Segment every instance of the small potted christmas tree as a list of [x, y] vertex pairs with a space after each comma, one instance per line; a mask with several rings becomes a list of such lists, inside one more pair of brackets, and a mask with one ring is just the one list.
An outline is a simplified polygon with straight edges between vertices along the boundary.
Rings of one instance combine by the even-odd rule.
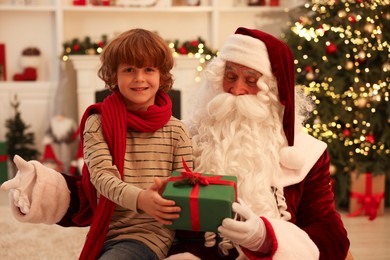
[[[35, 147], [35, 136], [33, 132], [28, 132], [29, 126], [22, 120], [20, 111], [18, 110], [20, 103], [18, 99], [16, 94], [13, 101], [10, 103], [14, 110], [14, 117], [10, 118], [6, 120], [6, 126], [7, 130], [6, 135], [6, 140], [8, 148], [7, 151], [9, 158], [12, 162], [14, 156], [17, 154], [26, 160], [36, 160], [40, 154], [38, 150]], [[12, 174], [16, 173], [16, 169], [14, 167], [14, 171]]]

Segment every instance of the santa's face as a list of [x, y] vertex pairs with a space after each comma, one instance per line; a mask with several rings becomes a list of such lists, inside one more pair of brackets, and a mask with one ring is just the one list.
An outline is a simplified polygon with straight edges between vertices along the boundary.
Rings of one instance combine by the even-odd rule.
[[249, 94], [253, 95], [257, 94], [260, 90], [257, 85], [258, 80], [262, 75], [260, 72], [239, 64], [227, 61], [226, 64], [223, 80], [223, 88], [224, 92], [229, 93], [236, 96]]
[[[267, 92], [258, 90], [256, 95], [238, 95], [223, 93], [216, 96], [208, 103], [207, 113], [203, 119], [197, 135], [193, 136], [195, 171], [224, 175], [233, 175], [238, 177], [238, 195], [251, 206], [256, 213], [275, 217], [279, 214], [272, 187], [277, 187], [281, 173], [278, 152], [284, 141], [283, 132], [277, 109], [273, 108], [272, 99]], [[261, 78], [257, 85], [262, 84]]]

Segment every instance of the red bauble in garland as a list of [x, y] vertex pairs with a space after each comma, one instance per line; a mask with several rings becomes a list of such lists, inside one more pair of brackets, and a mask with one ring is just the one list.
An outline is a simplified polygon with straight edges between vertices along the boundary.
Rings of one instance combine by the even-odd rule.
[[337, 46], [333, 43], [329, 43], [326, 47], [326, 52], [331, 55], [335, 53], [337, 50]]
[[197, 47], [199, 44], [199, 42], [195, 40], [191, 41], [190, 45], [194, 47]]
[[103, 41], [99, 41], [101, 42], [98, 42], [98, 46], [102, 48], [106, 45], [105, 44]]
[[73, 50], [77, 52], [78, 51], [80, 50], [80, 45], [78, 44], [74, 44], [72, 48]]
[[179, 51], [180, 54], [187, 54], [188, 52], [186, 48], [184, 47], [180, 47], [178, 51]]

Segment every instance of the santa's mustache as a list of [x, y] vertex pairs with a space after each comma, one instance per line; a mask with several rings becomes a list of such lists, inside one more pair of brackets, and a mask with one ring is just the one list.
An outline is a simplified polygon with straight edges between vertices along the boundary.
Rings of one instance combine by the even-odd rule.
[[242, 117], [246, 119], [251, 119], [260, 122], [266, 118], [270, 115], [270, 98], [264, 94], [260, 91], [257, 95], [245, 95], [235, 96], [229, 93], [222, 93], [213, 98], [210, 102], [207, 107], [207, 112], [209, 116], [213, 118], [217, 121], [224, 120], [231, 117], [233, 115]]

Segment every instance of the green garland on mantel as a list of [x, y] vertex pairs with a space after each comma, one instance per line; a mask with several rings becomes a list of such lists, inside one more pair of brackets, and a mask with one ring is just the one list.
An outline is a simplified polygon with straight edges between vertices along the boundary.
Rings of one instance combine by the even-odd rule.
[[[65, 42], [63, 46], [62, 60], [67, 61], [70, 55], [96, 55], [100, 54], [108, 42], [108, 38], [107, 35], [102, 35], [100, 39], [96, 41], [92, 41], [90, 36], [88, 36], [83, 39], [74, 38], [73, 40]], [[179, 55], [185, 55], [198, 57], [203, 56], [206, 60], [210, 60], [212, 58], [217, 55], [217, 51], [214, 50], [207, 46], [205, 41], [199, 36], [197, 39], [181, 42], [178, 40], [171, 41], [167, 41], [168, 45], [172, 50], [174, 56]]]

